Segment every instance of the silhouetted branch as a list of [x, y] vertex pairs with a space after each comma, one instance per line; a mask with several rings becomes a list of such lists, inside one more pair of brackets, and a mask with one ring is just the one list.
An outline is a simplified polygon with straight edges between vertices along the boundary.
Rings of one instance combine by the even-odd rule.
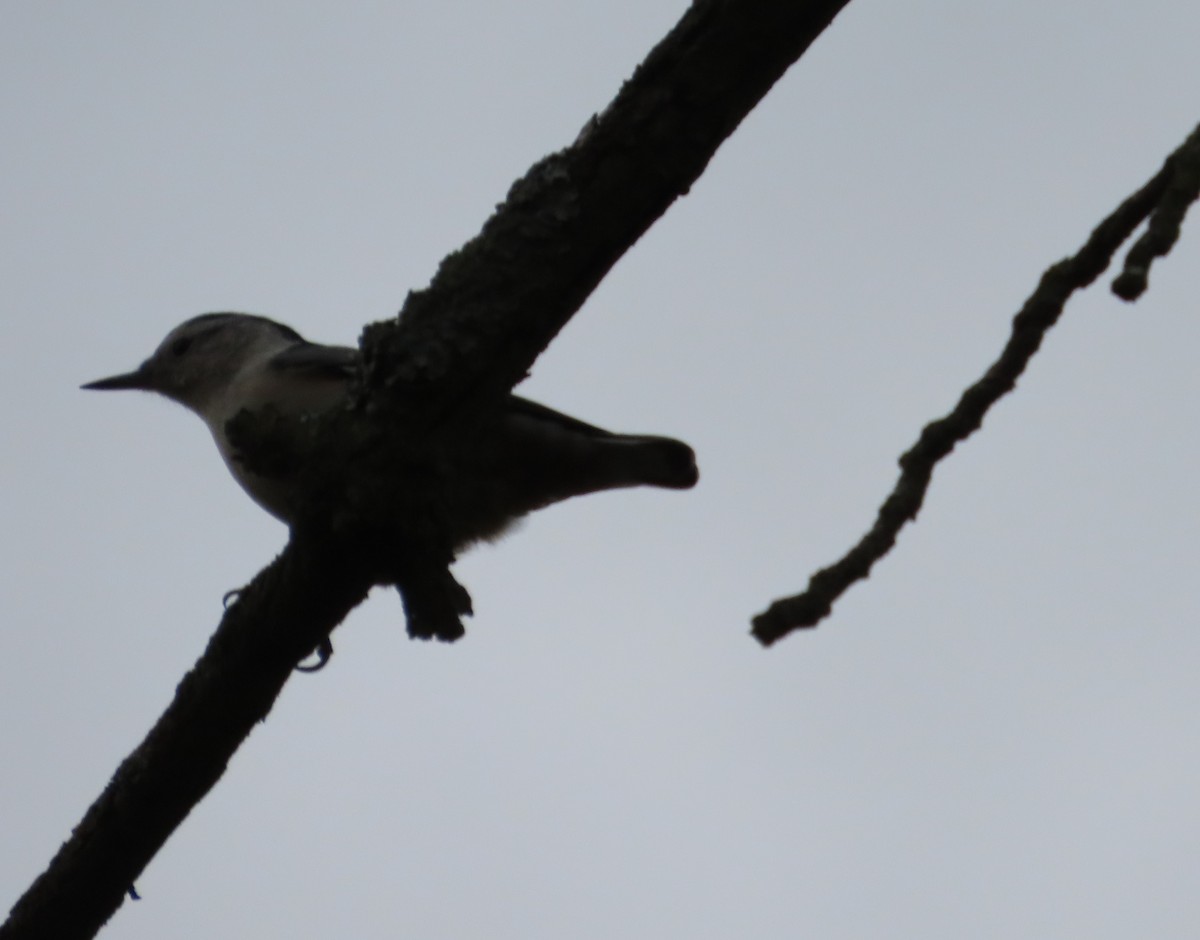
[[69, 939], [93, 936], [122, 902], [128, 889], [171, 833], [219, 779], [233, 753], [258, 722], [264, 720], [296, 663], [312, 651], [367, 593], [372, 580], [352, 555], [327, 539], [294, 535], [284, 553], [256, 577], [229, 607], [202, 657], [177, 687], [175, 698], [139, 747], [129, 755], [45, 871], [18, 902], [0, 931], [0, 937]]
[[899, 530], [919, 513], [936, 464], [979, 427], [988, 409], [1012, 389], [1050, 328], [1057, 322], [1070, 295], [1092, 283], [1107, 268], [1118, 249], [1153, 211], [1161, 220], [1162, 234], [1147, 243], [1139, 255], [1143, 279], [1151, 256], [1164, 254], [1174, 242], [1183, 213], [1196, 196], [1197, 152], [1200, 147], [1199, 127], [1151, 180], [1103, 221], [1076, 255], [1052, 265], [1014, 319], [1010, 338], [1001, 354], [982, 377], [965, 391], [951, 413], [925, 427], [915, 445], [899, 459], [901, 474], [891, 494], [880, 507], [874, 525], [852, 549], [832, 565], [813, 574], [804, 593], [775, 601], [767, 610], [752, 619], [752, 634], [764, 645], [770, 645], [794, 630], [815, 626], [831, 612], [833, 603], [856, 581], [867, 578], [873, 565], [894, 546]]
[[1136, 300], [1147, 288], [1149, 271], [1154, 259], [1166, 255], [1178, 239], [1182, 223], [1188, 209], [1200, 196], [1200, 131], [1194, 133], [1170, 158], [1171, 181], [1151, 214], [1147, 229], [1128, 251], [1122, 273], [1115, 278], [1112, 287], [1114, 294], [1128, 301]]
[[[357, 446], [370, 445], [372, 422], [379, 437], [408, 434], [416, 454], [429, 434], [465, 413], [496, 407], [619, 257], [701, 174], [718, 146], [849, 0], [697, 0], [601, 116], [594, 117], [571, 147], [538, 163], [514, 188], [478, 238], [445, 260], [429, 288], [409, 296], [399, 321], [372, 326], [364, 334], [365, 375], [358, 409], [347, 417], [322, 422], [316, 434], [348, 435]], [[198, 800], [215, 784], [242, 739], [265, 717], [295, 665], [318, 646], [373, 585], [399, 583], [414, 632], [451, 633], [470, 599], [447, 571], [451, 556], [436, 536], [436, 500], [421, 520], [427, 527], [397, 552], [354, 530], [363, 517], [361, 497], [356, 508], [327, 507], [321, 535], [295, 533], [281, 557], [263, 571], [228, 610], [216, 635], [145, 742], [128, 757], [72, 835], [0, 928], [0, 940], [69, 940], [91, 937], [121, 904], [130, 885]], [[409, 498], [420, 515], [421, 482]]]
[[[437, 419], [483, 387], [498, 395], [510, 391], [613, 265], [678, 197], [687, 193], [718, 148], [767, 91], [845, 6], [849, 0], [698, 0], [638, 68], [611, 104], [588, 122], [572, 145], [539, 161], [511, 189], [505, 201], [476, 238], [444, 260], [430, 288], [410, 294], [398, 319], [370, 326], [363, 336], [366, 390], [389, 394], [392, 388]], [[428, 408], [430, 393], [441, 399], [441, 407]]]

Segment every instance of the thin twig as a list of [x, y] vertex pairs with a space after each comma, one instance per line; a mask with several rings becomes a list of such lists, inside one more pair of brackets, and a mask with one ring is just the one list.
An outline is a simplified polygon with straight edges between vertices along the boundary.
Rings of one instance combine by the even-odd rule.
[[[898, 459], [902, 471], [895, 487], [879, 509], [875, 523], [862, 539], [837, 562], [812, 574], [805, 592], [773, 602], [767, 610], [752, 618], [752, 634], [766, 647], [797, 629], [813, 627], [831, 612], [833, 604], [854, 582], [867, 578], [873, 565], [892, 548], [902, 527], [919, 513], [936, 464], [981, 426], [985, 414], [1001, 397], [1011, 391], [1048, 332], [1058, 320], [1069, 297], [1098, 278], [1139, 224], [1176, 194], [1197, 182], [1193, 179], [1178, 180], [1180, 175], [1196, 172], [1199, 127], [1166, 162], [1160, 171], [1098, 226], [1078, 253], [1050, 267], [1013, 321], [1012, 332], [1004, 350], [983, 376], [964, 392], [952, 412], [926, 426], [915, 445]], [[1176, 231], [1189, 202], [1180, 203], [1177, 196], [1163, 216], [1173, 221]], [[1171, 244], [1160, 240], [1147, 250], [1152, 254], [1165, 254]]]
[[1188, 209], [1200, 196], [1200, 127], [1171, 157], [1172, 179], [1161, 199], [1152, 212], [1147, 229], [1133, 245], [1126, 256], [1122, 273], [1113, 280], [1112, 289], [1116, 295], [1128, 301], [1134, 301], [1147, 289], [1149, 270], [1155, 258], [1167, 255], [1179, 237], [1182, 223]]

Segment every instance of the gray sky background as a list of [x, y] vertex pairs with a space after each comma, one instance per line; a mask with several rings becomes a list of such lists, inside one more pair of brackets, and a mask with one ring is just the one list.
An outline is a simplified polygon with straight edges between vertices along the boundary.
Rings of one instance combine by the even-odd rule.
[[[1198, 219], [1136, 306], [1123, 305], [1100, 286], [1074, 301], [1016, 392], [938, 472], [920, 521], [824, 626], [764, 652], [747, 635], [749, 617], [856, 541], [896, 476], [896, 457], [995, 357], [1013, 314], [1047, 265], [1077, 248], [1097, 221], [1152, 174], [1198, 119], [1200, 8], [1191, 0], [1008, 2], [856, 0], [718, 154], [701, 182], [624, 259], [540, 362], [522, 393], [612, 429], [672, 433], [697, 447], [703, 480], [692, 493], [610, 493], [554, 508], [458, 565], [478, 613], [454, 647], [409, 642], [396, 595], [380, 590], [339, 629], [329, 669], [291, 680], [274, 712], [138, 882], [144, 901], [124, 906], [102, 935], [113, 940], [269, 937], [571, 938], [1194, 937], [1200, 921], [1197, 562]], [[0, 710], [0, 892], [5, 910], [42, 868], [119, 763], [158, 716], [218, 621], [222, 593], [245, 582], [278, 552], [287, 533], [235, 487], [196, 418], [150, 396], [84, 394], [79, 383], [135, 366], [180, 319], [229, 308], [276, 316], [315, 340], [353, 343], [363, 323], [390, 315], [471, 234], [532, 160], [569, 142], [682, 12], [685, 2], [6, 4], [0, 15], [0, 255], [4, 481], [0, 503]]]

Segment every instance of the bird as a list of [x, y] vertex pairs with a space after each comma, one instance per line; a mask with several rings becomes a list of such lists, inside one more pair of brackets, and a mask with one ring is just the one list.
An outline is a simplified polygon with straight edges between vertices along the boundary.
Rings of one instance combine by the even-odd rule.
[[[360, 375], [363, 360], [358, 349], [310, 342], [289, 326], [262, 316], [231, 311], [197, 315], [174, 327], [138, 369], [83, 384], [87, 390], [140, 390], [156, 393], [184, 406], [203, 420], [231, 474], [251, 498], [266, 511], [293, 528], [306, 519], [308, 498], [299, 474], [256, 471], [228, 433], [231, 421], [242, 413], [270, 411], [284, 421], [304, 421], [350, 405], [353, 388]], [[656, 435], [616, 434], [510, 393], [482, 424], [477, 421], [448, 448], [439, 451], [437, 501], [446, 530], [439, 538], [455, 553], [480, 541], [497, 539], [528, 513], [569, 498], [605, 490], [642, 486], [686, 490], [698, 483], [694, 450], [679, 440]], [[457, 614], [471, 613], [469, 594], [445, 571], [430, 608], [428, 596], [398, 582], [413, 637], [452, 640], [463, 634]], [[333, 653], [327, 637], [316, 648], [317, 663], [295, 667], [307, 673], [322, 669]], [[345, 455], [332, 465], [353, 464], [356, 455]], [[405, 487], [402, 470], [393, 485]]]
[[[172, 329], [150, 356], [136, 370], [83, 384], [85, 390], [139, 390], [157, 393], [191, 410], [205, 422], [227, 467], [246, 493], [271, 515], [292, 526], [299, 520], [303, 499], [292, 480], [252, 471], [228, 433], [229, 422], [243, 410], [254, 412], [269, 407], [287, 419], [301, 419], [346, 406], [362, 361], [359, 349], [309, 342], [291, 327], [263, 316], [230, 311], [196, 315]], [[664, 436], [614, 433], [510, 393], [489, 425], [459, 447], [463, 456], [447, 471], [458, 476], [444, 487], [451, 500], [449, 540], [454, 550], [497, 537], [530, 512], [571, 497], [612, 489], [642, 486], [684, 490], [696, 485], [698, 473], [693, 449], [681, 441]]]

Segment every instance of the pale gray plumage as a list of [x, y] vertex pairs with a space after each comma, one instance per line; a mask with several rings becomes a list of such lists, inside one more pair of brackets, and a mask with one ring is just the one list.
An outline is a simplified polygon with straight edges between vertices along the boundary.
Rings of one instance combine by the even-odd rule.
[[[360, 363], [357, 349], [311, 344], [289, 327], [263, 317], [234, 313], [211, 313], [191, 318], [170, 332], [155, 351], [137, 370], [83, 385], [96, 390], [137, 389], [157, 392], [186, 406], [204, 420], [232, 474], [252, 498], [273, 515], [289, 523], [294, 502], [287, 497], [287, 480], [262, 477], [245, 468], [227, 435], [226, 425], [238, 412], [272, 406], [285, 416], [321, 413], [346, 401], [346, 393]], [[455, 481], [449, 492], [461, 495], [462, 508], [452, 536], [456, 546], [496, 535], [521, 515], [564, 498], [607, 489], [644, 485], [681, 489], [692, 487], [698, 476], [690, 447], [671, 438], [613, 434], [514, 395], [510, 396], [494, 434], [480, 435], [491, 449], [484, 459], [463, 463], [490, 478]]]

